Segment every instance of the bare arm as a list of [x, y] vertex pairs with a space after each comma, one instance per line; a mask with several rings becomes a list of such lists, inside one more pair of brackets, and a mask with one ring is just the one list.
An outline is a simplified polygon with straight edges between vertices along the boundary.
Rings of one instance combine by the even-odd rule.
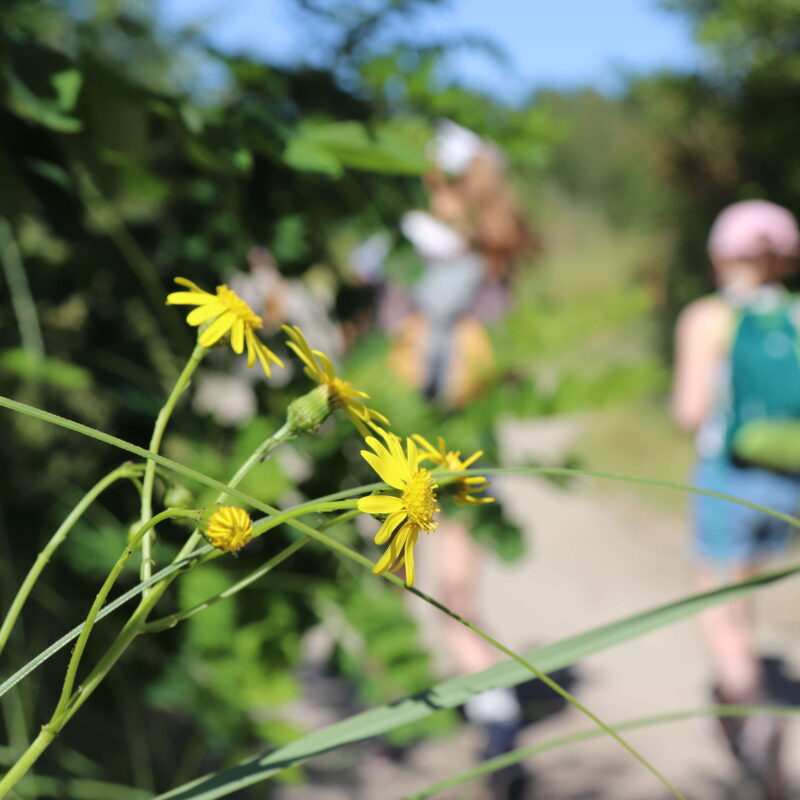
[[672, 399], [672, 415], [680, 427], [691, 431], [697, 429], [709, 413], [713, 401], [715, 377], [719, 362], [727, 355], [732, 334], [733, 314], [729, 306], [719, 297], [708, 297], [694, 302], [683, 311], [678, 320], [675, 339], [675, 369]]

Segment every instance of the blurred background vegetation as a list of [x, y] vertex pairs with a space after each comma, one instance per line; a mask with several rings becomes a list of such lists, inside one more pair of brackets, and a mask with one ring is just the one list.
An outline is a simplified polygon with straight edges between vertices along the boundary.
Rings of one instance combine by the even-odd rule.
[[[587, 465], [681, 480], [689, 463], [689, 446], [671, 436], [664, 412], [671, 324], [679, 307], [710, 287], [703, 247], [710, 222], [723, 204], [761, 196], [800, 210], [800, 87], [800, 7], [792, 0], [673, 0], [668, 7], [689, 18], [711, 58], [703, 72], [631, 76], [623, 93], [539, 90], [519, 105], [508, 104], [442, 77], [441, 60], [453, 46], [492, 49], [492, 42], [457, 38], [420, 45], [380, 36], [396, 19], [434, 1], [298, 3], [328, 33], [329, 50], [310, 67], [288, 67], [216, 51], [198, 30], [167, 31], [159, 22], [157, 2], [114, 0], [3, 0], [0, 17], [0, 392], [141, 444], [148, 442], [153, 419], [192, 346], [193, 333], [163, 301], [174, 275], [184, 275], [210, 289], [234, 271], [247, 271], [246, 253], [255, 244], [269, 247], [285, 276], [320, 296], [352, 330], [362, 330], [373, 296], [353, 277], [348, 258], [353, 246], [381, 229], [395, 237], [401, 213], [423, 203], [424, 146], [436, 118], [447, 117], [497, 142], [507, 153], [517, 190], [543, 242], [542, 255], [519, 272], [514, 311], [492, 330], [498, 373], [483, 394], [457, 413], [446, 413], [386, 379], [388, 342], [375, 331], [361, 336], [348, 351], [347, 372], [402, 432], [441, 433], [465, 452], [482, 447], [496, 463], [493, 427], [504, 418], [591, 412], [590, 425], [572, 457]], [[264, 583], [169, 632], [141, 640], [40, 766], [54, 780], [23, 783], [20, 797], [108, 797], [97, 780], [139, 788], [142, 797], [294, 737], [304, 726], [293, 706], [303, 694], [310, 632], [326, 631], [318, 670], [350, 681], [353, 705], [386, 702], [430, 685], [433, 667], [399, 594], [310, 546]], [[120, 453], [72, 434], [6, 413], [0, 447], [0, 602], [7, 603], [39, 549], [85, 489], [122, 460]], [[138, 513], [135, 495], [121, 488], [108, 492], [71, 534], [25, 612], [23, 628], [4, 655], [3, 676], [79, 621]], [[255, 384], [259, 415], [233, 426], [203, 414], [178, 414], [165, 444], [165, 453], [222, 480], [281, 420], [286, 403], [307, 385], [297, 371], [271, 385]], [[275, 505], [371, 480], [346, 424], [338, 421], [320, 437], [303, 440], [253, 472], [242, 488]], [[56, 699], [66, 658], [63, 654], [0, 701], [0, 766], [13, 760]], [[237, 559], [191, 572], [167, 602], [187, 608], [287, 544], [283, 533], [258, 541]], [[487, 507], [473, 533], [502, 558], [513, 559], [524, 545], [498, 509]], [[389, 746], [446, 730], [454, 720], [443, 714], [421, 728], [400, 733]], [[174, 529], [159, 542], [162, 564], [182, 534]], [[335, 531], [352, 546], [365, 547], [354, 528]], [[397, 272], [414, 270], [399, 254]]]

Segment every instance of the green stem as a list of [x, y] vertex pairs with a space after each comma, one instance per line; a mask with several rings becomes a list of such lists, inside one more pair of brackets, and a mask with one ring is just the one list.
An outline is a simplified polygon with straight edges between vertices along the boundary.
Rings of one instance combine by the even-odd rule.
[[45, 356], [43, 339], [35, 304], [19, 250], [16, 244], [10, 224], [4, 218], [0, 218], [0, 264], [4, 270], [13, 309], [16, 316], [23, 348], [34, 361], [42, 361]]
[[[147, 617], [177, 573], [161, 582], [143, 595], [139, 605], [109, 648], [81, 685], [77, 693], [72, 694], [76, 672], [88, 637], [111, 587], [139, 543], [143, 544], [143, 562], [151, 563], [145, 558], [144, 546], [153, 527], [163, 519], [170, 517], [190, 517], [195, 515], [195, 511], [168, 509], [143, 523], [108, 576], [95, 600], [73, 651], [59, 701], [49, 724], [44, 728], [8, 774], [0, 782], [0, 800], [27, 772], [61, 729], [86, 701], [138, 634], [142, 632]], [[169, 415], [197, 365], [207, 350], [197, 345], [158, 418], [150, 447], [151, 452], [156, 453]], [[256, 464], [274, 450], [279, 444], [292, 436], [285, 424], [276, 434], [264, 441], [240, 468], [218, 497], [218, 501], [227, 497], [229, 488], [234, 488]], [[152, 491], [155, 462], [148, 459], [144, 482], [143, 509]], [[196, 529], [176, 558], [177, 562], [194, 550], [202, 535]], [[290, 519], [303, 513], [312, 513], [309, 508], [291, 510], [279, 516]], [[352, 506], [352, 504], [325, 504], [337, 509]], [[269, 519], [264, 521], [260, 533], [272, 526]]]
[[[483, 762], [469, 769], [431, 785], [420, 791], [406, 796], [403, 800], [426, 800], [446, 790], [517, 763], [527, 758], [559, 747], [602, 736], [604, 732], [594, 727], [544, 742], [513, 750]], [[713, 706], [705, 708], [674, 712], [629, 720], [614, 724], [616, 730], [628, 731], [700, 717], [714, 716], [723, 717], [743, 717], [760, 714], [768, 716], [787, 717], [798, 716], [800, 709], [792, 707], [758, 706]]]
[[137, 546], [160, 521], [171, 518], [184, 518], [197, 516], [195, 510], [167, 509], [145, 522], [131, 539], [105, 580], [92, 605], [85, 621], [83, 630], [78, 638], [72, 653], [59, 700], [53, 715], [52, 723], [58, 718], [67, 706], [70, 700], [78, 667], [90, 634], [92, 630], [98, 614], [117, 578], [124, 568]]
[[[271, 436], [264, 440], [261, 444], [239, 468], [224, 488], [214, 500], [214, 504], [224, 503], [240, 483], [255, 466], [270, 455], [280, 444], [293, 438], [295, 434], [290, 430], [288, 420], [282, 427]], [[195, 530], [173, 561], [179, 560], [197, 548], [198, 544], [202, 541], [202, 535], [199, 529]], [[270, 513], [280, 514], [277, 510], [267, 507]], [[264, 507], [256, 506], [263, 511]]]
[[[599, 726], [602, 730], [613, 738], [651, 773], [677, 798], [685, 800], [684, 795], [653, 765], [615, 731], [558, 684], [528, 661], [484, 631], [427, 594], [413, 587], [409, 587], [394, 575], [384, 574], [382, 577], [409, 591], [438, 610], [449, 616], [475, 633], [490, 645], [519, 664], [552, 689]], [[296, 520], [291, 525], [316, 540], [341, 553], [350, 559], [368, 568], [372, 569], [372, 562], [331, 537]]]
[[[198, 343], [177, 380], [164, 405], [159, 412], [153, 431], [148, 450], [155, 453], [159, 451], [165, 428], [180, 396], [190, 383], [191, 377], [208, 350]], [[140, 521], [143, 523], [152, 517], [152, 496], [155, 473], [155, 462], [149, 460], [145, 469], [141, 499], [141, 508]], [[152, 574], [152, 560], [151, 556], [154, 530], [142, 540], [142, 560], [140, 574], [141, 580], [147, 580]]]
[[131, 557], [134, 550], [154, 525], [168, 518], [193, 517], [197, 512], [193, 510], [167, 509], [143, 524], [124, 550], [104, 582], [91, 607], [72, 653], [59, 700], [48, 724], [44, 725], [36, 738], [0, 782], [0, 800], [22, 779], [68, 721], [86, 700], [141, 629], [141, 622], [158, 599], [144, 598], [104, 656], [73, 695], [73, 689], [78, 667], [90, 634], [100, 610], [117, 578]]
[[47, 748], [59, 732], [48, 725], [45, 725], [25, 752], [0, 780], [0, 799], [5, 797], [8, 793], [26, 774], [39, 757]]
[[73, 509], [42, 550], [41, 550], [14, 598], [0, 628], [0, 653], [2, 652], [25, 603], [34, 585], [55, 551], [63, 542], [72, 528], [86, 510], [105, 489], [120, 478], [133, 477], [143, 469], [140, 465], [125, 464], [114, 470], [99, 481], [90, 489]]
[[[39, 420], [64, 428], [124, 450], [204, 485], [230, 494], [240, 501], [268, 514], [279, 513], [277, 509], [250, 496], [203, 473], [122, 439], [69, 419], [7, 397], [0, 394], [0, 406]], [[517, 467], [513, 468], [472, 468], [456, 473], [436, 473], [437, 480], [475, 475], [514, 474], [591, 477], [621, 481], [692, 493], [698, 495], [709, 496], [747, 507], [788, 523], [795, 527], [800, 527], [800, 518], [779, 512], [762, 505], [746, 501], [734, 496], [679, 483], [582, 469], [535, 467]], [[320, 499], [351, 497], [373, 488], [386, 486], [382, 483], [375, 483], [338, 492]]]
[[[281, 428], [263, 442], [240, 467], [228, 483], [229, 487], [236, 488], [251, 470], [256, 465], [267, 458], [281, 444], [295, 437], [294, 433], [290, 430], [289, 423], [285, 422]], [[227, 492], [223, 492], [216, 498], [215, 503], [225, 503], [229, 496]]]
[[308, 536], [297, 540], [274, 556], [257, 569], [242, 579], [221, 592], [190, 608], [147, 623], [142, 628], [143, 633], [157, 633], [174, 627], [179, 623], [192, 617], [222, 600], [238, 593], [265, 575], [300, 549], [310, 541]]
[[[143, 632], [152, 633], [166, 630], [212, 606], [221, 600], [232, 596], [243, 590], [268, 573], [312, 540], [306, 536], [289, 545], [247, 576], [218, 594], [212, 596], [190, 608], [147, 623], [143, 626]], [[358, 510], [350, 510], [323, 525], [318, 530], [323, 530], [328, 527], [348, 520], [359, 514]], [[298, 514], [287, 514], [284, 519], [276, 522], [284, 521]], [[333, 508], [318, 508], [311, 511], [336, 510]], [[259, 535], [269, 528], [265, 527], [255, 535]], [[219, 551], [215, 551], [209, 556], [220, 555]], [[337, 504], [336, 508], [346, 508], [347, 506]], [[307, 509], [302, 513], [310, 513]]]

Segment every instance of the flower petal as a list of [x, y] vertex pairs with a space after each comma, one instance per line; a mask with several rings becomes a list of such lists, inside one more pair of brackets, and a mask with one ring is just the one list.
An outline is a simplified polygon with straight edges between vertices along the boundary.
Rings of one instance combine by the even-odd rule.
[[287, 341], [286, 344], [301, 360], [306, 365], [305, 369], [307, 374], [314, 380], [321, 383], [322, 373], [320, 368], [313, 359], [306, 355], [305, 352], [292, 341]]
[[330, 379], [336, 378], [336, 372], [330, 359], [322, 352], [318, 350], [312, 351], [319, 361], [326, 375]]
[[433, 461], [435, 455], [439, 455], [436, 450], [426, 438], [419, 434], [413, 434], [412, 437], [423, 449], [425, 451], [422, 457]]
[[300, 358], [306, 363], [310, 365], [315, 363], [311, 349], [301, 330], [298, 326], [293, 326], [283, 325], [282, 328], [292, 340], [292, 342], [287, 342], [287, 345], [295, 344], [294, 348]]
[[205, 347], [209, 347], [221, 339], [231, 328], [236, 320], [236, 315], [228, 311], [223, 314], [212, 323], [201, 335], [198, 341], [201, 346]]
[[406, 438], [407, 456], [408, 462], [412, 471], [416, 471], [418, 469], [420, 460], [419, 452], [415, 441], [411, 438]]
[[190, 280], [182, 277], [176, 277], [173, 279], [176, 284], [184, 286], [190, 289], [195, 292], [211, 294], [206, 292], [196, 284]]
[[393, 495], [372, 495], [360, 498], [357, 505], [360, 512], [371, 514], [391, 514], [403, 508], [403, 503], [402, 499]]
[[380, 545], [385, 544], [401, 524], [405, 522], [406, 518], [405, 510], [401, 510], [393, 513], [386, 518], [374, 538], [375, 544]]
[[166, 305], [178, 305], [182, 304], [189, 305], [204, 305], [217, 302], [217, 298], [213, 295], [203, 292], [172, 292], [166, 297]]
[[407, 524], [400, 528], [395, 535], [386, 550], [373, 568], [373, 573], [378, 574], [388, 571], [395, 571], [401, 567], [404, 550], [404, 545], [409, 533], [411, 526]]
[[254, 347], [255, 351], [267, 378], [269, 378], [271, 373], [270, 365], [270, 361], [281, 367], [284, 366], [282, 361], [265, 345], [254, 336], [256, 343]]
[[247, 367], [250, 368], [254, 365], [257, 357], [257, 353], [258, 341], [252, 329], [248, 327], [245, 331], [245, 336], [247, 347]]
[[473, 455], [466, 459], [462, 463], [462, 468], [466, 469], [473, 463], [483, 455], [483, 450], [478, 450]]
[[419, 534], [419, 528], [414, 528], [407, 537], [404, 548], [404, 561], [406, 569], [406, 585], [410, 587], [413, 586], [415, 579], [414, 549], [416, 545]]
[[194, 326], [197, 326], [215, 317], [225, 313], [226, 309], [222, 304], [210, 303], [198, 307], [189, 312], [186, 318], [187, 323]]
[[404, 489], [403, 471], [398, 467], [397, 462], [389, 457], [382, 458], [368, 451], [362, 450], [361, 455], [384, 482], [393, 487], [400, 490]]
[[234, 352], [238, 354], [243, 353], [244, 347], [244, 338], [245, 324], [242, 319], [237, 319], [233, 326], [231, 333], [231, 346]]

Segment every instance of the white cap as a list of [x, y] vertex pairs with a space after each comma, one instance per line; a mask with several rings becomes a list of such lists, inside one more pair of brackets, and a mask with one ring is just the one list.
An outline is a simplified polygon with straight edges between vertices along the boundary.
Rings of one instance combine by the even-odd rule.
[[475, 133], [447, 119], [437, 121], [435, 136], [428, 145], [428, 155], [442, 170], [452, 175], [460, 176], [465, 173], [473, 159], [482, 153], [486, 147], [484, 141]]

